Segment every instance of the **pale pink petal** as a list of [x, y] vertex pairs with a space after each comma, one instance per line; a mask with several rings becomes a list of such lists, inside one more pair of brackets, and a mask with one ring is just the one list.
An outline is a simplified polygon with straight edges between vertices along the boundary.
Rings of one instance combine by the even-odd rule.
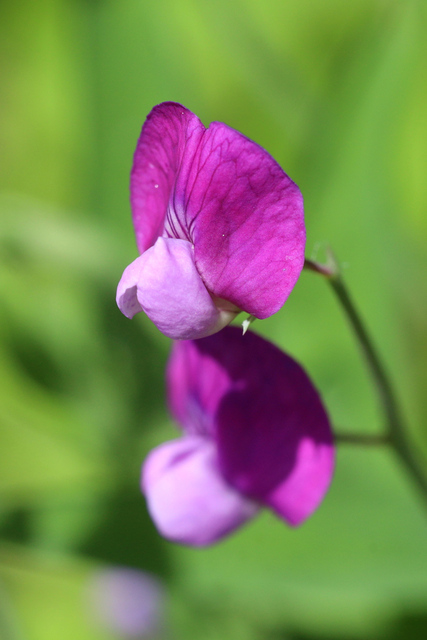
[[193, 546], [206, 546], [219, 540], [254, 516], [258, 509], [257, 505], [243, 496], [226, 483], [217, 466], [215, 443], [207, 439], [198, 437], [185, 437], [162, 445], [150, 453], [143, 466], [142, 489], [146, 497], [149, 512], [160, 533], [165, 537], [175, 542]]
[[199, 338], [218, 331], [235, 317], [237, 313], [218, 309], [198, 273], [194, 263], [194, 253], [192, 245], [184, 240], [159, 237], [155, 244], [126, 269], [118, 288], [118, 305], [123, 312], [130, 317], [139, 310], [143, 310], [165, 336], [177, 339]]
[[141, 256], [133, 261], [124, 271], [117, 288], [116, 301], [119, 308], [124, 315], [131, 319], [137, 313], [143, 310], [138, 300], [137, 295], [138, 284], [140, 280], [141, 271], [145, 261], [145, 257]]

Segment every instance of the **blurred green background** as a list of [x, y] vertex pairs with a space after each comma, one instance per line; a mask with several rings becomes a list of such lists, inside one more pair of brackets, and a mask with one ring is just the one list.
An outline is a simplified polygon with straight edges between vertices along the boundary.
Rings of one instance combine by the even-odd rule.
[[[176, 433], [165, 408], [163, 372], [170, 344], [144, 316], [128, 321], [115, 306], [115, 288], [124, 268], [137, 256], [128, 201], [128, 180], [134, 147], [146, 115], [154, 105], [167, 99], [181, 102], [207, 123], [222, 120], [264, 146], [299, 185], [304, 195], [308, 235], [307, 256], [322, 259], [329, 244], [342, 262], [346, 279], [390, 371], [402, 401], [414, 447], [427, 456], [426, 336], [427, 144], [427, 4], [422, 0], [83, 0], [1, 0], [0, 17], [0, 640], [116, 640], [127, 636], [94, 622], [89, 589], [98, 571], [119, 566], [136, 568], [159, 578], [165, 588], [164, 627], [155, 637], [202, 640], [424, 639], [427, 635], [427, 522], [425, 505], [389, 451], [340, 446], [334, 483], [320, 510], [299, 530], [290, 530], [268, 513], [214, 548], [198, 551], [169, 544], [156, 535], [138, 488], [141, 463], [149, 448]], [[283, 310], [253, 327], [297, 358], [314, 378], [338, 431], [380, 432], [382, 424], [373, 389], [344, 318], [325, 282], [315, 274], [304, 273]]]

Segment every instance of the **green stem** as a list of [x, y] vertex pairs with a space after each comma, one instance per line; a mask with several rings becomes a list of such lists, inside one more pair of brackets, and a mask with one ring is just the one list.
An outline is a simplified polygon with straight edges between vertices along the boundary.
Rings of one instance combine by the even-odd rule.
[[386, 444], [390, 444], [390, 438], [386, 434], [382, 435], [375, 435], [355, 433], [335, 433], [335, 442], [338, 444], [346, 444], [368, 446], [382, 446]]
[[355, 334], [364, 355], [374, 381], [386, 421], [387, 432], [383, 438], [383, 443], [389, 443], [392, 447], [427, 501], [427, 479], [420, 467], [418, 461], [414, 456], [406, 437], [406, 430], [396, 396], [388, 376], [378, 354], [346, 287], [336, 262], [331, 253], [328, 257], [328, 265], [323, 265], [306, 259], [304, 267], [317, 273], [327, 278], [345, 313]]

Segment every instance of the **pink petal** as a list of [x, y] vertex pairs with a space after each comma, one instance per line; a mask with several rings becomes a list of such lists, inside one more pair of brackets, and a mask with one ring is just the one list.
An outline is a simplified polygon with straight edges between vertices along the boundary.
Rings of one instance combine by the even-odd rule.
[[186, 205], [187, 216], [193, 236], [196, 266], [209, 290], [259, 318], [266, 318], [280, 309], [297, 281], [304, 263], [305, 232], [302, 196], [298, 188], [265, 150], [241, 134], [222, 123], [214, 122], [205, 133], [196, 153], [198, 172]]
[[244, 336], [238, 328], [228, 327], [216, 335], [197, 341], [180, 342], [175, 345], [168, 369], [169, 400], [173, 413], [188, 432], [207, 432], [214, 438], [217, 446], [220, 468], [227, 482], [247, 497], [271, 507], [291, 525], [299, 524], [314, 511], [324, 497], [332, 477], [334, 462], [334, 454], [332, 434], [328, 418], [319, 396], [305, 372], [294, 360], [251, 331]]
[[302, 438], [298, 444], [293, 469], [289, 476], [265, 498], [266, 504], [272, 508], [292, 526], [296, 526], [302, 523], [317, 507], [321, 502], [330, 484], [334, 467], [334, 454], [331, 444], [317, 442], [309, 438]]
[[[180, 167], [184, 181], [186, 181], [194, 154], [205, 128], [198, 118], [182, 105], [170, 101], [154, 107], [145, 122], [136, 148], [131, 176], [131, 204], [138, 249], [142, 253], [154, 243], [159, 235], [170, 235], [178, 238], [189, 239], [187, 229], [181, 227], [181, 222], [175, 218], [174, 206], [175, 198], [175, 183]], [[171, 208], [171, 224], [176, 233], [164, 234], [167, 210]]]
[[209, 439], [194, 437], [186, 437], [181, 439], [165, 443], [150, 453], [143, 466], [142, 489], [147, 498], [148, 510], [160, 533], [165, 537], [173, 541], [193, 546], [204, 546], [216, 542], [254, 516], [258, 509], [257, 505], [243, 497], [225, 482], [217, 467], [215, 445]]
[[125, 271], [118, 287], [117, 300], [120, 309], [129, 317], [142, 309], [165, 336], [177, 339], [199, 338], [218, 331], [235, 317], [236, 313], [218, 309], [200, 277], [194, 263], [194, 252], [191, 244], [186, 241], [159, 237], [154, 245], [132, 263]]

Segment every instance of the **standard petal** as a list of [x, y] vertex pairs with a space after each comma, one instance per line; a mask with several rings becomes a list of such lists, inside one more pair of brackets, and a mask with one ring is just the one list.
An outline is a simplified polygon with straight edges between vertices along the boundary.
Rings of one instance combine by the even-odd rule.
[[163, 444], [150, 453], [143, 466], [142, 489], [146, 497], [149, 512], [159, 531], [163, 536], [173, 541], [192, 546], [206, 546], [219, 540], [254, 516], [258, 509], [256, 504], [242, 496], [225, 482], [217, 467], [215, 445], [208, 438], [186, 437], [181, 439]]
[[[244, 336], [238, 328], [228, 327], [216, 335], [197, 341], [176, 343], [168, 369], [169, 401], [174, 414], [188, 432], [195, 415], [199, 425], [206, 425], [218, 448], [219, 464], [226, 480], [241, 493], [272, 508], [291, 525], [299, 524], [314, 511], [324, 497], [332, 477], [334, 462], [333, 440], [329, 421], [318, 394], [305, 372], [294, 360], [256, 334], [249, 332]], [[182, 373], [186, 364], [188, 368], [186, 375]]]
[[[141, 253], [153, 245], [158, 236], [162, 234], [184, 239], [189, 238], [184, 219], [184, 214], [175, 198], [175, 183], [179, 169], [185, 182], [191, 167], [191, 162], [205, 128], [198, 118], [191, 112], [180, 104], [169, 102], [155, 106], [146, 119], [135, 151], [130, 184], [132, 213], [138, 248]], [[167, 223], [170, 234], [164, 234], [165, 223]], [[182, 219], [177, 216], [177, 212], [182, 214]]]
[[[159, 237], [155, 244], [126, 269], [118, 288], [118, 304], [122, 311], [130, 317], [139, 310], [143, 310], [154, 323], [166, 336], [176, 339], [200, 338], [220, 330], [235, 317], [236, 312], [218, 309], [202, 281], [194, 264], [194, 253], [191, 244], [186, 241]], [[135, 290], [137, 299], [135, 303]]]
[[204, 134], [193, 162], [197, 170], [187, 185], [179, 188], [180, 198], [184, 203], [189, 229], [195, 248], [195, 259], [198, 270], [210, 291], [259, 318], [265, 318], [278, 311], [288, 297], [298, 278], [304, 263], [305, 232], [302, 196], [298, 188], [269, 154], [257, 144], [223, 123], [213, 122]]

